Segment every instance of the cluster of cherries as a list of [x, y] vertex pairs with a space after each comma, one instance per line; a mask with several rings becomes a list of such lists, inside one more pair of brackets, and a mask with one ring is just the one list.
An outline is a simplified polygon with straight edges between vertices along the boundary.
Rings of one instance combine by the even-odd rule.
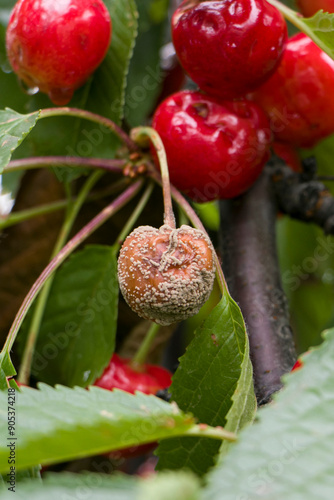
[[[334, 100], [332, 90], [334, 83], [334, 61], [317, 46], [309, 37], [301, 33], [287, 39], [286, 25], [280, 12], [265, 0], [205, 0], [185, 0], [172, 16], [172, 38], [179, 60], [185, 71], [199, 87], [200, 91], [180, 91], [169, 97], [159, 106], [154, 115], [153, 126], [160, 134], [166, 149], [170, 174], [172, 183], [194, 200], [202, 202], [218, 198], [233, 198], [247, 190], [260, 174], [268, 158], [272, 137], [274, 135], [274, 150], [298, 168], [294, 147], [312, 147], [321, 139], [334, 132]], [[328, 8], [325, 0], [319, 6], [319, 1], [300, 0], [301, 7], [305, 7], [305, 13], [310, 14], [323, 7]]]
[[[304, 34], [298, 34], [288, 40], [286, 24], [280, 12], [265, 0], [185, 0], [175, 12], [172, 19], [172, 33], [174, 46], [183, 69], [199, 87], [199, 91], [178, 91], [160, 104], [153, 117], [153, 126], [159, 133], [166, 149], [171, 181], [191, 198], [201, 202], [219, 198], [233, 198], [247, 190], [259, 176], [269, 156], [273, 135], [275, 140], [275, 150], [282, 155], [292, 147], [310, 147], [334, 131], [334, 62]], [[112, 28], [109, 12], [101, 0], [68, 0], [62, 3], [51, 0], [19, 0], [12, 13], [7, 30], [6, 45], [9, 59], [14, 70], [27, 85], [45, 92], [56, 105], [67, 104], [76, 89], [83, 84], [104, 59], [109, 46]], [[119, 260], [120, 285], [124, 294], [138, 290], [133, 307], [141, 316], [165, 324], [184, 319], [187, 305], [180, 311], [170, 310], [171, 298], [175, 291], [175, 273], [183, 274], [185, 268], [197, 288], [189, 289], [196, 300], [194, 311], [198, 309], [210, 292], [214, 277], [213, 248], [205, 236], [186, 226], [177, 229], [164, 226], [155, 232], [146, 228], [127, 238]], [[152, 394], [171, 385], [171, 374], [163, 368], [146, 364], [136, 368], [127, 360], [115, 354], [96, 385], [109, 390], [118, 388], [130, 393], [137, 391]], [[140, 297], [148, 291], [138, 287], [138, 273], [150, 278], [150, 291], [153, 278], [159, 280], [153, 291], [159, 290], [160, 281], [173, 286], [168, 300], [151, 306], [149, 311], [139, 309]], [[149, 260], [137, 253], [141, 266], [133, 264], [133, 254], [149, 237], [155, 241], [149, 244], [151, 269], [141, 265]], [[310, 4], [327, 9], [331, 0], [318, 1], [298, 0], [306, 15], [313, 14]], [[180, 308], [181, 289], [173, 306]], [[200, 256], [202, 264], [200, 270], [193, 266]], [[175, 262], [182, 261], [184, 266], [177, 268]], [[173, 252], [173, 260], [166, 259]], [[173, 273], [173, 283], [169, 275]]]
[[[334, 98], [331, 90], [334, 83], [334, 62], [304, 34], [297, 34], [288, 40], [286, 24], [280, 12], [265, 0], [184, 0], [172, 17], [172, 37], [176, 52], [184, 70], [199, 87], [199, 91], [180, 91], [169, 97], [159, 106], [154, 115], [153, 126], [160, 134], [166, 149], [172, 183], [194, 200], [202, 202], [220, 198], [233, 198], [247, 190], [260, 174], [269, 156], [273, 136], [275, 151], [286, 159], [293, 157], [292, 163], [298, 166], [292, 147], [310, 147], [334, 131]], [[14, 70], [25, 84], [46, 93], [55, 104], [64, 105], [71, 99], [73, 92], [87, 80], [103, 60], [110, 44], [112, 25], [108, 11], [102, 0], [69, 0], [65, 2], [53, 2], [49, 0], [19, 0], [15, 6], [8, 25], [6, 41], [8, 58]], [[321, 8], [333, 11], [333, 0], [298, 0], [302, 14], [311, 15]]]

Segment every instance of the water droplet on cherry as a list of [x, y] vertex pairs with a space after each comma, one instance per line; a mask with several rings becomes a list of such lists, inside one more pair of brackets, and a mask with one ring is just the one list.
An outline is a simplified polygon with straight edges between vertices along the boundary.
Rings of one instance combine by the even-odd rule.
[[24, 93], [30, 96], [32, 96], [38, 93], [40, 89], [39, 88], [38, 86], [29, 86], [21, 79], [19, 79], [20, 86]]

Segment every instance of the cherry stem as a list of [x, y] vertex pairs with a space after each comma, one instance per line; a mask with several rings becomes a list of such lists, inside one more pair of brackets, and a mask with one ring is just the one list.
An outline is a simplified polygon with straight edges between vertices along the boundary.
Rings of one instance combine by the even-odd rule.
[[[53, 203], [40, 205], [33, 208], [11, 213], [8, 217], [3, 220], [0, 219], [0, 230], [4, 229], [6, 228], [36, 217], [42, 215], [48, 214], [60, 210], [65, 209], [68, 205], [68, 200], [63, 199]], [[129, 184], [129, 179], [125, 178], [124, 177], [107, 188], [91, 194], [86, 198], [85, 202], [89, 202], [99, 200], [116, 192], [125, 187]], [[73, 197], [71, 201], [75, 203], [78, 198]]]
[[3, 174], [10, 172], [45, 167], [78, 167], [80, 168], [85, 167], [93, 169], [97, 168], [115, 172], [121, 173], [128, 160], [124, 159], [112, 159], [88, 158], [65, 156], [47, 156], [45, 157], [33, 157], [25, 159], [15, 160], [11, 161], [3, 170]]
[[[23, 384], [28, 385], [29, 381], [33, 356], [37, 339], [39, 334], [40, 328], [48, 298], [55, 274], [54, 272], [46, 281], [37, 299], [30, 325], [25, 346], [18, 378], [18, 381]], [[101, 177], [104, 173], [101, 171], [95, 171], [88, 179], [82, 188], [75, 202], [73, 204], [71, 198], [68, 199], [68, 212], [60, 231], [51, 256], [51, 260], [58, 254], [64, 245], [68, 237], [78, 213], [91, 189]]]
[[[172, 184], [170, 188], [171, 195], [175, 201], [182, 209], [195, 228], [199, 229], [203, 232], [210, 238], [203, 224], [198, 216], [195, 211], [183, 196]], [[220, 261], [215, 250], [214, 255], [216, 267], [216, 276], [222, 296], [225, 292], [229, 294], [228, 286], [227, 285], [221, 265]], [[150, 177], [154, 179], [158, 184], [162, 185], [162, 180], [159, 174], [152, 168], [149, 172]]]
[[64, 116], [64, 115], [76, 117], [88, 120], [99, 124], [104, 126], [115, 133], [122, 141], [127, 147], [129, 151], [134, 152], [138, 152], [138, 146], [132, 140], [116, 123], [109, 119], [100, 115], [78, 108], [62, 107], [56, 108], [48, 108], [40, 110], [39, 118], [46, 118], [56, 116]]
[[34, 300], [46, 281], [60, 266], [71, 253], [89, 236], [136, 195], [142, 186], [143, 181], [139, 180], [129, 187], [110, 204], [106, 207], [73, 237], [52, 260], [43, 271], [35, 282], [26, 296], [17, 314], [11, 327], [2, 351], [10, 352], [18, 332], [26, 315]]
[[236, 434], [228, 431], [221, 427], [212, 427], [206, 424], [196, 424], [193, 426], [184, 433], [185, 436], [205, 437], [220, 440], [222, 441], [225, 440], [232, 442], [236, 442], [237, 438]]
[[168, 167], [166, 152], [162, 141], [158, 133], [152, 127], [137, 127], [131, 131], [131, 138], [140, 145], [148, 146], [149, 144], [147, 138], [152, 142], [158, 157], [161, 173], [162, 184], [164, 204], [164, 223], [174, 229], [176, 228], [175, 218], [172, 205], [171, 190]]
[[117, 237], [113, 247], [115, 250], [117, 252], [125, 239], [128, 235], [137, 221], [142, 212], [146, 205], [150, 197], [154, 187], [154, 183], [150, 182], [143, 194], [131, 216], [128, 220], [118, 237]]
[[144, 339], [135, 355], [130, 363], [134, 370], [139, 370], [140, 372], [140, 367], [144, 364], [150, 351], [152, 344], [156, 337], [160, 329], [161, 325], [154, 323], [152, 323]]
[[[179, 191], [173, 186], [171, 188], [172, 195], [174, 200], [181, 206], [191, 222], [196, 228], [201, 230], [210, 238], [203, 224], [198, 216], [194, 210]], [[223, 295], [225, 291], [229, 294], [228, 288], [222, 268], [216, 251], [214, 253], [216, 268], [216, 275], [220, 289]]]

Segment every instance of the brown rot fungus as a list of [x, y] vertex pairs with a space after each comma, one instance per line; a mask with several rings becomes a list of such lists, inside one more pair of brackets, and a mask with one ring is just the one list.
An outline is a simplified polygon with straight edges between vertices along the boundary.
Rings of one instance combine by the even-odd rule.
[[127, 303], [140, 317], [151, 320], [162, 325], [167, 325], [184, 320], [196, 314], [209, 297], [212, 290], [215, 274], [214, 250], [210, 239], [200, 230], [184, 225], [177, 229], [173, 229], [166, 224], [158, 229], [150, 226], [141, 226], [135, 229], [126, 239], [121, 249], [118, 261], [118, 277], [121, 291]]

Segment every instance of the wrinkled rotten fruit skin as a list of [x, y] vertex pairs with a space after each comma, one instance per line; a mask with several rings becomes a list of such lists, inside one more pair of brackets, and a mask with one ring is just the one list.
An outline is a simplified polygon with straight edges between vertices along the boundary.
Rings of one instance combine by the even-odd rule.
[[40, 91], [48, 94], [54, 104], [63, 105], [68, 103], [76, 89], [81, 86], [100, 64], [105, 56], [110, 42], [111, 34], [111, 21], [107, 8], [101, 0], [20, 0], [15, 6], [10, 18], [6, 35], [6, 41], [7, 55], [15, 73], [25, 82], [28, 87], [38, 87]]
[[171, 182], [195, 201], [203, 202], [221, 198], [233, 198], [244, 192], [256, 181], [269, 157], [271, 135], [269, 122], [264, 112], [252, 103], [245, 100], [217, 102], [215, 98], [209, 97], [199, 92], [181, 91], [166, 99], [155, 112], [152, 125], [160, 135], [166, 151]]
[[265, 81], [274, 71], [281, 57], [286, 42], [287, 32], [285, 21], [279, 11], [264, 0], [230, 0], [218, 1], [210, 0], [202, 2], [195, 0], [189, 0], [182, 3], [172, 16], [172, 37], [176, 52], [184, 69], [200, 88], [209, 94], [225, 99], [242, 96], [254, 89]]
[[159, 229], [149, 226], [142, 226], [135, 229], [126, 239], [120, 251], [118, 262], [118, 277], [121, 291], [127, 303], [139, 316], [153, 321], [162, 325], [168, 325], [188, 318], [196, 314], [208, 298], [212, 290], [215, 274], [214, 251], [209, 238], [201, 231], [185, 225], [176, 230], [164, 225]]
[[[103, 388], [107, 390], [120, 389], [132, 394], [138, 391], [148, 394], [156, 394], [159, 390], [167, 388], [171, 385], [171, 373], [166, 369], [157, 365], [145, 364], [141, 367], [141, 371], [136, 371], [130, 364], [130, 360], [122, 358], [114, 353], [111, 359], [103, 374], [93, 385]], [[151, 451], [156, 447], [157, 443], [153, 442], [139, 446], [135, 446], [115, 451], [106, 455], [115, 459], [128, 458], [142, 455]]]
[[291, 144], [298, 147], [312, 147], [320, 140], [334, 132], [334, 61], [325, 53], [307, 36], [301, 33], [294, 36], [289, 40], [282, 60], [275, 74], [255, 92], [250, 97], [256, 101], [269, 115], [272, 129], [274, 134], [277, 139]]

